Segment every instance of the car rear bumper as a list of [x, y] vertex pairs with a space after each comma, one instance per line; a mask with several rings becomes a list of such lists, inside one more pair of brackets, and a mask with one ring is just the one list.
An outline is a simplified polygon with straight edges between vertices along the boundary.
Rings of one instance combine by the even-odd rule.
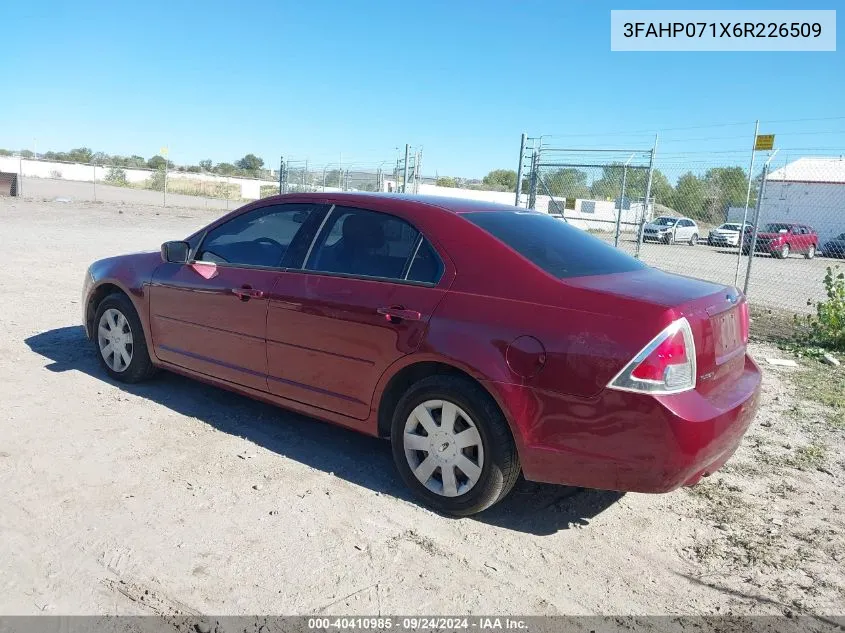
[[520, 456], [526, 480], [600, 489], [655, 493], [667, 492], [686, 485], [693, 485], [722, 466], [736, 451], [758, 408], [761, 379], [760, 369], [747, 354], [744, 367], [738, 378], [705, 394], [697, 390], [671, 396], [650, 396], [606, 389], [600, 396], [589, 402], [564, 395], [527, 389], [524, 416], [516, 422], [523, 434], [520, 443]]

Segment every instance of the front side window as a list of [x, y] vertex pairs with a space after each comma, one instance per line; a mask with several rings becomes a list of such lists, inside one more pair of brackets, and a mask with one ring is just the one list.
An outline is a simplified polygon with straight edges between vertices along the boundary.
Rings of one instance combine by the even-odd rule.
[[645, 268], [643, 263], [597, 238], [563, 221], [542, 213], [510, 212], [506, 211], [469, 212], [462, 216], [482, 229], [551, 275], [561, 278], [629, 272]]
[[238, 216], [208, 232], [199, 247], [195, 259], [220, 264], [272, 267], [280, 267], [296, 237], [307, 223], [307, 221], [320, 207], [308, 204], [287, 204], [262, 207]]
[[790, 226], [786, 224], [778, 223], [771, 223], [764, 226], [763, 232], [768, 233], [788, 233], [790, 230]]
[[652, 223], [660, 226], [674, 226], [676, 222], [676, 218], [664, 217], [659, 217]]
[[319, 235], [305, 266], [306, 270], [390, 279], [403, 279], [406, 274], [406, 266], [417, 246], [419, 232], [406, 222], [394, 216], [362, 209], [338, 206], [334, 208]]

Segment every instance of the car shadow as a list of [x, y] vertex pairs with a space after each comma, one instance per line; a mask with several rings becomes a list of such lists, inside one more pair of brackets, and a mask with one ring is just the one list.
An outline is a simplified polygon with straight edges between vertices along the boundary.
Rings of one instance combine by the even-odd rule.
[[[195, 418], [224, 432], [241, 437], [276, 453], [369, 489], [410, 502], [417, 503], [396, 474], [388, 442], [307, 417], [169, 372], [162, 372], [149, 381], [136, 384], [126, 384], [111, 380], [102, 368], [81, 326], [58, 328], [31, 336], [24, 341], [32, 351], [52, 361], [45, 369], [54, 372], [79, 371], [136, 396], [148, 399], [188, 417]], [[622, 493], [582, 489], [528, 482], [521, 478], [510, 495], [498, 505], [472, 518], [478, 521], [517, 531], [543, 535], [553, 534], [560, 530], [583, 526], [622, 497]]]

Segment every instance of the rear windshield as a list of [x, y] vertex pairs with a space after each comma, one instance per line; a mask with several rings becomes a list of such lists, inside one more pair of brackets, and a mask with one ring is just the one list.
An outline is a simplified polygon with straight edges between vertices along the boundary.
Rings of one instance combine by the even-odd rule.
[[[643, 263], [609, 244], [561, 220], [542, 213], [496, 211], [468, 213], [462, 216], [498, 239], [545, 271], [558, 278], [564, 278], [627, 272], [646, 268]], [[606, 233], [607, 237], [612, 238], [612, 233]]]
[[740, 229], [740, 225], [736, 224], [724, 224], [719, 228], [721, 229], [733, 231], [739, 231]]

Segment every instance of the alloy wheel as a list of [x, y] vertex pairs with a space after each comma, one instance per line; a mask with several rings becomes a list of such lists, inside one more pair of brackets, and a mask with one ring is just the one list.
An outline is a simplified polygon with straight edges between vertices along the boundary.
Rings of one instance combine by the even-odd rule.
[[98, 344], [99, 350], [104, 360], [109, 367], [116, 372], [124, 372], [131, 363], [134, 349], [132, 332], [128, 320], [118, 309], [110, 308], [102, 314], [98, 326]]
[[410, 469], [419, 482], [432, 492], [445, 497], [457, 497], [470, 491], [480, 479], [484, 464], [484, 448], [478, 427], [469, 415], [454, 403], [443, 400], [428, 400], [416, 406], [406, 420], [403, 437], [404, 452]]

